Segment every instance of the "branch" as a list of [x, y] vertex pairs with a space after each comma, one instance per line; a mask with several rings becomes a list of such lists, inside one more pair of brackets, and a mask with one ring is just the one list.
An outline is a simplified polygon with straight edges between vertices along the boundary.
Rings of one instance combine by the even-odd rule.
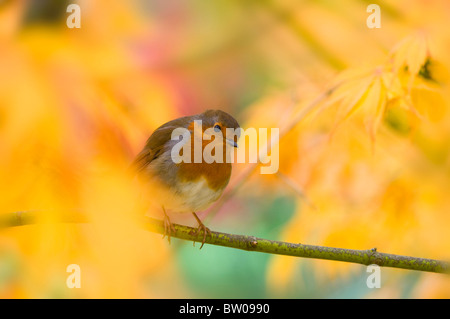
[[[271, 240], [245, 235], [240, 235], [211, 231], [211, 235], [207, 235], [205, 243], [208, 244], [250, 251], [262, 252], [265, 253], [298, 257], [338, 261], [368, 265], [375, 264], [384, 267], [388, 267], [429, 272], [450, 274], [450, 263], [445, 261], [389, 254], [378, 252], [375, 248], [364, 250], [357, 250], [291, 243]], [[36, 211], [25, 211], [8, 214], [0, 215], [0, 229], [4, 228], [34, 224], [36, 223]], [[197, 233], [197, 229], [192, 227], [177, 224], [173, 224], [175, 230], [171, 233], [171, 237], [200, 243], [203, 239], [203, 234]], [[164, 234], [164, 226], [163, 221], [152, 218], [146, 218], [143, 225], [146, 230], [153, 232]], [[73, 223], [83, 223], [87, 222], [86, 218], [78, 212], [72, 211], [62, 215], [60, 222]]]
[[[211, 231], [211, 235], [207, 237], [205, 243], [208, 244], [222, 246], [249, 251], [253, 251], [281, 255], [339, 261], [368, 265], [375, 264], [380, 266], [422, 271], [440, 273], [450, 273], [450, 263], [437, 260], [396, 255], [378, 252], [375, 248], [364, 250], [358, 250], [292, 243], [271, 240], [245, 235], [240, 235]], [[201, 242], [203, 238], [203, 234], [197, 234], [196, 228], [174, 224], [175, 232], [170, 236], [185, 240]], [[149, 218], [146, 224], [146, 229], [153, 232], [164, 233], [164, 226], [162, 221]]]

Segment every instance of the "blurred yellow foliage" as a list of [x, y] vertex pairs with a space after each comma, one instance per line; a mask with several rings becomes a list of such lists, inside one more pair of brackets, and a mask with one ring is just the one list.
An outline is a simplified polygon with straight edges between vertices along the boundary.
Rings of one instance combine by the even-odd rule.
[[[119, 38], [111, 38], [111, 30], [117, 30], [116, 36], [141, 36], [139, 27], [130, 27], [136, 20], [134, 8], [125, 4], [118, 7], [108, 4], [109, 11], [105, 15], [103, 3], [91, 4], [92, 19], [82, 20], [87, 24], [92, 23], [92, 27], [72, 32], [66, 28], [57, 29], [44, 26], [38, 26], [20, 31], [13, 30], [21, 16], [20, 9], [25, 9], [24, 2], [11, 2], [0, 7], [2, 23], [10, 23], [1, 30], [5, 32], [17, 33], [13, 39], [4, 34], [0, 52], [0, 128], [0, 167], [0, 200], [1, 214], [21, 210], [43, 210], [39, 217], [44, 224], [2, 231], [0, 242], [1, 267], [7, 267], [10, 262], [18, 263], [9, 278], [0, 288], [0, 296], [4, 298], [41, 297], [159, 297], [144, 285], [146, 279], [160, 270], [173, 277], [174, 273], [161, 265], [170, 256], [165, 243], [142, 230], [133, 215], [136, 189], [125, 172], [131, 158], [146, 138], [143, 128], [148, 132], [178, 113], [171, 107], [173, 98], [167, 87], [158, 78], [147, 74], [124, 48]], [[69, 209], [87, 213], [92, 225], [55, 224], [60, 214]], [[82, 272], [82, 291], [66, 288], [66, 266], [74, 263], [80, 265]], [[162, 107], [149, 109], [144, 106], [151, 102]], [[127, 105], [134, 109], [135, 114], [130, 117]], [[130, 18], [123, 22], [123, 14], [128, 12]], [[119, 13], [121, 19], [115, 20], [111, 16]], [[101, 23], [93, 23], [98, 17], [103, 17]], [[172, 295], [168, 286], [166, 293]]]
[[[319, 111], [309, 120], [302, 122], [286, 136], [284, 151], [281, 151], [281, 172], [296, 183], [301, 192], [298, 201], [298, 212], [285, 229], [283, 239], [289, 242], [313, 243], [327, 246], [360, 249], [376, 247], [381, 251], [445, 259], [449, 258], [450, 239], [448, 235], [449, 217], [447, 213], [450, 203], [447, 192], [450, 186], [449, 155], [450, 138], [448, 134], [449, 116], [448, 56], [438, 49], [450, 45], [448, 31], [434, 29], [428, 33], [422, 30], [404, 38], [374, 65], [351, 67], [337, 75], [328, 87], [333, 89], [328, 97], [315, 108]], [[297, 266], [300, 262], [292, 258], [276, 256], [271, 260], [267, 274], [269, 289], [279, 297], [293, 290], [293, 278], [301, 279]], [[358, 267], [316, 260], [314, 270], [318, 280], [324, 283], [334, 280], [338, 274], [348, 276], [350, 270], [357, 271]], [[426, 291], [414, 290], [414, 297], [429, 296], [430, 290], [440, 291], [432, 297], [448, 297], [447, 282], [431, 281]], [[384, 297], [400, 297], [398, 279], [388, 283]], [[445, 21], [434, 21], [434, 25], [444, 25]], [[436, 16], [445, 19], [440, 13], [433, 12]], [[306, 104], [304, 100], [298, 107], [302, 108]], [[259, 105], [252, 112], [258, 112]], [[293, 163], [287, 166], [282, 163]]]

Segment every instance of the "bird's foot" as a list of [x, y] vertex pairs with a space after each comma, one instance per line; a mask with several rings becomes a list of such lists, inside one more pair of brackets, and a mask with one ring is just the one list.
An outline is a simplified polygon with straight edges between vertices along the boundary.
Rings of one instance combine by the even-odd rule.
[[207, 227], [206, 227], [203, 223], [199, 225], [195, 233], [196, 234], [201, 234], [199, 233], [203, 232], [203, 238], [202, 243], [200, 247], [200, 249], [201, 249], [206, 241], [206, 237], [207, 235], [211, 235], [211, 232], [209, 228]]
[[[199, 225], [197, 229], [194, 234], [201, 234], [202, 231], [203, 233], [203, 239], [200, 248], [201, 249], [206, 241], [206, 239], [207, 235], [211, 235], [211, 230], [203, 224], [196, 214], [194, 212], [193, 214], [197, 221]], [[194, 244], [195, 246], [195, 242], [194, 240]]]
[[164, 233], [162, 238], [164, 239], [167, 235], [167, 238], [170, 245], [171, 236], [172, 232], [174, 232], [176, 231], [174, 226], [171, 222], [169, 217], [164, 210], [164, 221], [163, 219], [164, 227]]

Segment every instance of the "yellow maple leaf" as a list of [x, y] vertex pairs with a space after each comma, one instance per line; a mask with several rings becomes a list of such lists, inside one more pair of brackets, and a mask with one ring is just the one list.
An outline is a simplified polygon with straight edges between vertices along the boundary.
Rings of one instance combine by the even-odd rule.
[[412, 83], [415, 77], [431, 55], [427, 35], [423, 32], [419, 32], [407, 37], [395, 46], [391, 53], [391, 58], [393, 66], [394, 72], [398, 72], [402, 70], [406, 67], [409, 73], [409, 82], [408, 86], [411, 90]]
[[[331, 105], [336, 105], [336, 111], [334, 123], [331, 134], [334, 134], [335, 130], [345, 121], [349, 119], [354, 114], [358, 113], [363, 116], [364, 123], [372, 141], [374, 141], [376, 132], [384, 114], [386, 102], [388, 94], [388, 90], [385, 84], [387, 77], [385, 73], [390, 72], [381, 66], [374, 69], [365, 69], [347, 73], [339, 77], [342, 84], [332, 93], [328, 101], [325, 102], [323, 109]], [[394, 95], [399, 88], [395, 87], [394, 90], [389, 91], [389, 95]], [[390, 82], [397, 84], [394, 80]]]

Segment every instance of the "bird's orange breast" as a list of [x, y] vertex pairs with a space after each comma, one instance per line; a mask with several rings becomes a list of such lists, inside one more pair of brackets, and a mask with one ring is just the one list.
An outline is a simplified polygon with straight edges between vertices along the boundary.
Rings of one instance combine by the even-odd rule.
[[[194, 137], [192, 133], [191, 140], [191, 163], [187, 163], [183, 162], [179, 163], [178, 178], [184, 182], [194, 182], [200, 180], [201, 178], [205, 178], [209, 187], [210, 188], [217, 191], [222, 191], [228, 184], [231, 174], [232, 168], [231, 163], [226, 163], [226, 146], [223, 144], [223, 154], [222, 163], [215, 162], [207, 163], [202, 159], [202, 163], [194, 163]], [[207, 145], [213, 141], [208, 140], [202, 140], [202, 155], [206, 145]]]
[[179, 165], [178, 176], [181, 182], [194, 182], [200, 180], [202, 177], [205, 178], [209, 187], [214, 190], [219, 191], [224, 189], [228, 183], [231, 175], [231, 163], [181, 163], [177, 165]]

